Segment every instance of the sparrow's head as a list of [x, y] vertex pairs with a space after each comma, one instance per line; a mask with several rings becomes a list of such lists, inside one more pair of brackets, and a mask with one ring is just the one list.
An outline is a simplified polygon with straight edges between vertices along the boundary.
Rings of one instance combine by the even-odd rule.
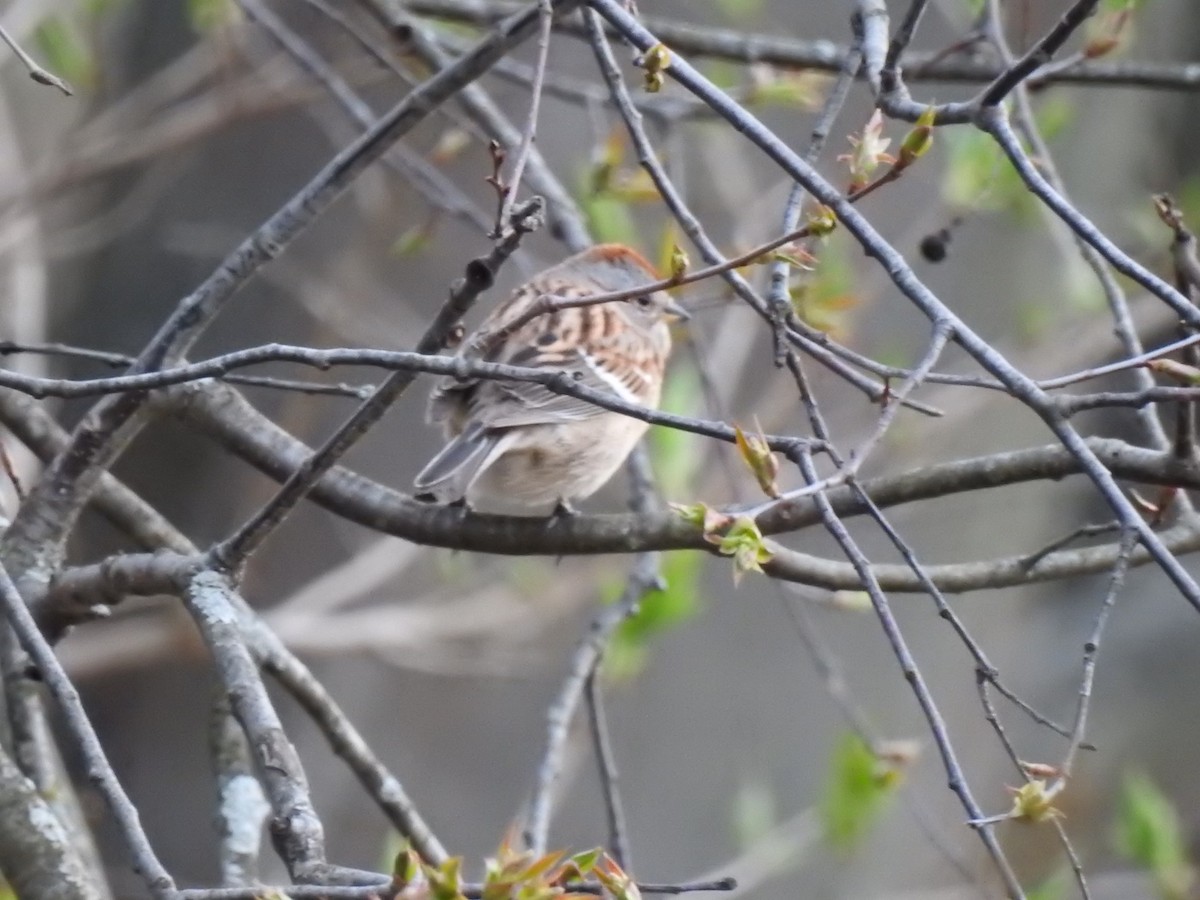
[[[631, 248], [618, 244], [604, 244], [596, 246], [565, 261], [561, 266], [605, 293], [623, 291], [660, 280], [659, 276], [647, 260]], [[662, 323], [689, 319], [689, 314], [664, 291], [651, 291], [616, 302], [625, 318], [633, 325], [647, 331]]]

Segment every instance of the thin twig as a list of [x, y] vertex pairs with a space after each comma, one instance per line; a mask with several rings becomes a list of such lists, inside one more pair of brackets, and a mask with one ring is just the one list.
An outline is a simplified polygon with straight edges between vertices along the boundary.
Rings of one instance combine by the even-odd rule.
[[[529, 153], [526, 176], [533, 188], [545, 200], [549, 234], [562, 242], [574, 252], [582, 251], [593, 244], [582, 214], [571, 193], [549, 167], [535, 145]], [[413, 54], [434, 71], [457, 68], [462, 57], [452, 57], [443, 50], [422, 21], [411, 14], [408, 4], [400, 4], [386, 0], [356, 0], [392, 34], [402, 37], [403, 51]], [[502, 146], [517, 146], [521, 140], [520, 134], [487, 92], [477, 85], [469, 84], [457, 96], [465, 111], [488, 135]], [[534, 27], [539, 22], [537, 6], [523, 6], [512, 11], [538, 20], [529, 24]], [[551, 0], [556, 12], [566, 12], [581, 4], [576, 1]]]
[[1070, 778], [1078, 752], [1083, 747], [1086, 730], [1096, 663], [1102, 639], [1109, 616], [1115, 604], [1116, 599], [1124, 584], [1135, 542], [1130, 532], [1125, 529], [1120, 542], [1120, 553], [1112, 568], [1107, 590], [1098, 610], [1092, 632], [1084, 646], [1083, 664], [1077, 709], [1068, 747], [1061, 764], [1062, 778]]
[[[297, 63], [323, 86], [364, 131], [370, 129], [378, 118], [370, 107], [307, 42], [260, 0], [237, 0], [247, 15], [256, 20]], [[383, 158], [383, 163], [404, 176], [407, 182], [417, 188], [433, 206], [463, 219], [486, 234], [490, 226], [487, 216], [455, 184], [421, 156], [406, 149], [404, 145], [397, 143]], [[361, 39], [361, 35], [340, 14], [320, 3], [321, 10]], [[393, 65], [389, 65], [390, 71], [398, 71]], [[391, 62], [379, 55], [381, 62]]]
[[[402, 888], [385, 885], [351, 886], [292, 885], [275, 887], [262, 886], [246, 889], [187, 889], [179, 892], [179, 900], [259, 900], [263, 897], [276, 895], [294, 898], [327, 898], [331, 900], [392, 900], [402, 893]], [[703, 892], [726, 892], [736, 890], [737, 884], [731, 877], [712, 881], [674, 884], [652, 883], [637, 883], [637, 888], [642, 894], [676, 895]], [[604, 895], [604, 888], [598, 884], [583, 882], [568, 882], [564, 887], [565, 891], [575, 894]], [[478, 884], [463, 884], [461, 893], [469, 900], [481, 900], [485, 886]]]
[[[1140, 355], [1143, 349], [1123, 288], [1098, 250], [1079, 236], [1073, 236], [1074, 244], [1085, 263], [1095, 275], [1106, 298], [1113, 320], [1115, 332], [1126, 356]], [[1066, 186], [1057, 168], [1051, 150], [1043, 136], [1033, 109], [1028, 83], [1021, 82], [1013, 90], [1013, 121], [1026, 140], [1039, 162], [1040, 171], [1057, 192], [1066, 199]], [[1013, 55], [1006, 39], [1001, 7], [998, 0], [988, 0], [983, 12], [985, 29], [1001, 59], [1008, 66], [1016, 65]], [[1139, 419], [1144, 430], [1157, 447], [1166, 448], [1170, 443], [1157, 413], [1148, 409], [1140, 409]], [[1055, 219], [1046, 206], [1039, 206], [1039, 211], [1051, 221], [1052, 234], [1061, 235], [1069, 232], [1065, 224]], [[1141, 389], [1153, 387], [1153, 379], [1147, 372], [1137, 371], [1133, 377]]]
[[0, 40], [4, 41], [27, 69], [31, 79], [41, 84], [54, 87], [67, 96], [73, 95], [73, 90], [65, 80], [49, 72], [39, 65], [21, 46], [4, 27], [0, 24]]
[[583, 694], [587, 680], [598, 664], [610, 639], [620, 625], [635, 612], [645, 592], [661, 584], [653, 557], [639, 556], [622, 597], [615, 603], [604, 607], [594, 617], [585, 636], [572, 655], [569, 671], [547, 715], [546, 739], [537, 774], [537, 781], [530, 801], [528, 818], [524, 833], [526, 843], [536, 856], [546, 852], [555, 785], [562, 769], [570, 726]]
[[632, 868], [632, 858], [629, 845], [627, 824], [618, 786], [619, 776], [604, 708], [603, 688], [600, 682], [602, 676], [598, 669], [593, 669], [586, 679], [585, 695], [594, 752], [599, 770], [608, 826], [608, 845], [610, 854], [623, 871], [629, 872]]
[[506, 194], [500, 207], [492, 237], [498, 240], [509, 226], [523, 174], [529, 159], [537, 131], [538, 117], [545, 79], [554, 12], [548, 0], [537, 0], [539, 27], [536, 39], [536, 54], [528, 115], [521, 137], [521, 141], [509, 175], [505, 184]]
[[[708, 436], [731, 443], [735, 441], [735, 430], [726, 423], [663, 412], [626, 401], [606, 389], [596, 389], [576, 382], [565, 372], [486, 362], [459, 356], [426, 355], [419, 352], [311, 348], [276, 344], [233, 352], [208, 360], [178, 366], [142, 375], [127, 375], [85, 380], [45, 379], [0, 369], [0, 387], [12, 388], [32, 397], [81, 397], [182, 385], [214, 378], [226, 379], [226, 373], [237, 368], [265, 363], [286, 361], [322, 369], [338, 366], [372, 366], [414, 377], [419, 373], [536, 383], [553, 392], [580, 398], [601, 407], [652, 423]], [[805, 439], [780, 435], [765, 435], [769, 445], [776, 450], [786, 449]], [[376, 392], [371, 388], [368, 398]]]
[[[951, 787], [972, 822], [980, 820], [982, 815], [959, 763], [944, 721], [901, 631], [888, 601], [872, 571], [871, 565], [823, 495], [818, 494], [815, 499], [821, 512], [826, 530], [838, 544], [852, 565], [869, 597], [877, 617], [906, 681], [912, 690], [929, 727]], [[1012, 897], [1023, 896], [1019, 882], [991, 828], [986, 825], [976, 825], [975, 829]], [[817, 481], [818, 477], [810, 455], [798, 454], [798, 461], [806, 481]]]
[[82, 705], [77, 691], [40, 630], [4, 566], [0, 565], [0, 606], [24, 649], [36, 664], [42, 679], [58, 704], [69, 732], [84, 762], [88, 777], [105, 801], [130, 855], [135, 871], [143, 878], [151, 895], [157, 898], [173, 898], [176, 893], [174, 881], [157, 857], [140, 822], [138, 812], [121, 785], [108, 761], [95, 730]]
[[979, 101], [982, 106], [996, 106], [1014, 89], [1033, 74], [1039, 67], [1049, 62], [1058, 50], [1095, 10], [1100, 0], [1075, 0], [1071, 7], [1066, 10], [1056, 25], [1021, 58], [1009, 67], [981, 92]]
[[[668, 17], [642, 16], [643, 24], [660, 37], [673, 51], [741, 63], [762, 63], [786, 69], [822, 71], [836, 74], [849, 47], [824, 39], [805, 39], [782, 33], [748, 32], [739, 29], [711, 27]], [[1052, 84], [1074, 84], [1095, 87], [1122, 86], [1175, 91], [1193, 91], [1200, 82], [1200, 64], [1187, 61], [1173, 62], [1090, 59], [1061, 69], [1052, 64], [1035, 70], [1025, 83], [1040, 88]], [[910, 80], [930, 82], [988, 84], [1008, 70], [992, 61], [972, 58], [945, 59], [942, 51], [905, 53]], [[523, 7], [521, 3], [473, 0], [410, 0], [405, 5], [415, 13], [479, 24], [489, 24]], [[584, 26], [569, 18], [560, 20], [555, 27], [564, 33], [586, 37]]]
[[[25, 353], [81, 359], [98, 362], [113, 368], [129, 368], [136, 360], [133, 356], [54, 342], [22, 342], [0, 339], [0, 356]], [[363, 399], [373, 389], [370, 385], [326, 384], [259, 376], [241, 375], [231, 373], [226, 375], [213, 375], [228, 383], [315, 395], [325, 394]]]

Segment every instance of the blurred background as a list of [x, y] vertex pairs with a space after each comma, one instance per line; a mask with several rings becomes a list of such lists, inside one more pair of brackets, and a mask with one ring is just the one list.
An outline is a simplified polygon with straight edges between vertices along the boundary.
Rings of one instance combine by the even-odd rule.
[[[749, 576], [734, 585], [728, 560], [677, 552], [662, 561], [673, 587], [620, 637], [607, 666], [610, 717], [638, 879], [669, 882], [736, 872], [751, 898], [976, 897], [963, 874], [990, 882], [990, 867], [951, 792], [918, 708], [874, 617], [817, 592]], [[7, 53], [0, 77], [0, 338], [135, 354], [172, 307], [358, 132], [356, 124], [257, 26], [227, 2], [12, 0], [0, 22], [78, 90], [70, 100], [34, 83]], [[589, 616], [622, 588], [627, 559], [499, 558], [416, 547], [304, 506], [261, 552], [247, 573], [247, 596], [315, 670], [409, 791], [442, 840], [475, 874], [527, 800], [544, 738], [546, 711]], [[331, 211], [241, 292], [192, 357], [270, 342], [407, 350], [470, 258], [486, 252], [495, 199], [478, 127], [453, 104], [413, 132], [402, 153], [434, 166], [466, 202], [461, 216], [438, 210], [407, 176], [404, 161], [370, 170]], [[981, 143], [964, 129], [943, 130], [919, 167], [863, 203], [863, 210], [947, 304], [1031, 375], [1055, 375], [1111, 358], [1117, 350], [1098, 286], [1061, 234]], [[1061, 807], [1097, 897], [1155, 896], [1113, 842], [1123, 778], [1145, 772], [1180, 811], [1189, 847], [1197, 834], [1200, 621], [1157, 571], [1131, 572], [1101, 651], [1087, 752]], [[128, 601], [111, 620], [77, 628], [60, 647], [164, 864], [186, 885], [217, 879], [206, 727], [213, 683], [204, 651], [181, 611], [167, 602]], [[1199, 214], [1198, 92], [1053, 85], [1033, 101], [1075, 204], [1123, 247], [1163, 274], [1169, 235], [1154, 218], [1149, 194], [1168, 189]], [[537, 144], [600, 238], [627, 240], [658, 261], [677, 236], [640, 172], [584, 42], [556, 35], [549, 55], [558, 92], [545, 96]], [[678, 342], [665, 406], [781, 433], [808, 433], [792, 380], [770, 365], [770, 338], [762, 323], [715, 284], [681, 294], [695, 315]], [[1013, 690], [1050, 718], [1070, 723], [1079, 690], [1082, 651], [1107, 583], [1102, 578], [953, 597], [953, 604]], [[679, 87], [643, 100], [662, 156], [710, 234], [730, 255], [776, 235], [789, 183], [736, 133], [689, 108]], [[896, 508], [888, 515], [926, 562], [964, 561], [1032, 551], [1106, 513], [1079, 478]], [[226, 534], [272, 494], [272, 483], [184, 424], [164, 419], [143, 433], [115, 471], [202, 546]], [[917, 361], [929, 327], [845, 235], [836, 234], [796, 288], [809, 321], [860, 352], [899, 366]], [[1001, 813], [1018, 778], [982, 715], [971, 658], [925, 596], [891, 598], [982, 807]], [[1051, 442], [1045, 427], [1006, 398], [942, 387], [920, 392], [944, 417], [902, 414], [866, 474]], [[821, 819], [848, 724], [799, 629], [835, 663], [848, 695], [879, 735], [921, 746], [904, 784], [854, 844], [830, 848]], [[280, 709], [302, 754], [336, 862], [378, 869], [397, 848], [385, 822], [302, 713], [281, 696]], [[850, 4], [803, 0], [642, 0], [644, 16], [846, 45]], [[649, 447], [665, 500], [719, 504], [755, 500], [754, 481], [724, 444], [655, 430]], [[805, 147], [830, 77], [705, 60], [704, 67], [794, 147]], [[425, 380], [351, 453], [348, 466], [403, 491], [441, 439], [424, 422]], [[381, 113], [403, 96], [406, 85], [312, 3], [276, 2], [271, 6]], [[605, 840], [604, 812], [585, 728], [577, 722], [550, 846], [588, 848]], [[1159, 0], [1139, 7], [1113, 57], [1183, 61], [1200, 45], [1200, 19], [1189, 0]], [[298, 437], [315, 443], [352, 410], [352, 398], [245, 389], [256, 406]], [[1026, 885], [1059, 884], [1071, 896], [1062, 853], [1048, 829], [1009, 823], [999, 832]], [[844, 448], [869, 433], [878, 411], [862, 394], [812, 365], [817, 394]], [[974, 3], [933, 2], [913, 48], [944, 51], [970, 31]], [[867, 88], [857, 84], [819, 162], [823, 173], [842, 184], [848, 135], [861, 131], [873, 106]], [[530, 237], [471, 319], [565, 249], [548, 231]], [[997, 699], [1007, 729], [1023, 759], [1057, 761], [1065, 741]], [[1018, 50], [1046, 29], [1067, 2], [1007, 3]], [[116, 896], [139, 895], [99, 804], [82, 789], [110, 861]], [[88, 520], [71, 552], [82, 563], [128, 545], [100, 519]], [[480, 82], [515, 122], [523, 121], [530, 93], [519, 77], [487, 76]], [[108, 371], [92, 362], [16, 353], [7, 366], [78, 377]], [[354, 3], [329, 0], [402, 66], [411, 61]], [[1148, 345], [1172, 332], [1169, 315], [1131, 294]], [[917, 100], [969, 98], [973, 86], [914, 81]], [[949, 258], [935, 265], [916, 252], [922, 238], [950, 226]], [[624, 510], [629, 492], [622, 478], [586, 504], [585, 511]], [[1093, 432], [1140, 440], [1130, 415], [1091, 418]], [[782, 542], [837, 559], [833, 542], [814, 528]], [[463, 21], [429, 21], [452, 50], [477, 32]], [[894, 557], [876, 528], [855, 533], [878, 562]], [[375, 373], [344, 369], [328, 380], [367, 385]], [[51, 404], [66, 425], [86, 407]], [[953, 350], [942, 368], [974, 373]], [[265, 878], [282, 879], [279, 864], [264, 857]], [[30, 479], [36, 468], [6, 439]], [[527, 68], [531, 45], [512, 57]]]

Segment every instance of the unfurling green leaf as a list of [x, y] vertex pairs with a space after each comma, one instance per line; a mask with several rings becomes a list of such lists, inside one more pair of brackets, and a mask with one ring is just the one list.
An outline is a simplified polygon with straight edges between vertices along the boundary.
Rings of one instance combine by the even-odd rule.
[[933, 142], [933, 129], [936, 113], [933, 107], [929, 105], [920, 115], [913, 129], [906, 135], [901, 144], [895, 169], [904, 169], [911, 165], [928, 151]]
[[752, 518], [748, 516], [738, 516], [723, 534], [706, 533], [706, 540], [717, 545], [719, 554], [734, 557], [734, 582], [738, 582], [745, 572], [763, 572], [762, 565], [770, 560], [774, 554]]
[[872, 175], [882, 162], [894, 166], [896, 159], [886, 152], [892, 140], [882, 136], [884, 122], [881, 109], [876, 108], [859, 136], [851, 135], [849, 141], [853, 148], [853, 152], [838, 156], [838, 161], [847, 163], [850, 173], [848, 193], [854, 193], [866, 186], [870, 181]]
[[849, 849], [858, 843], [880, 816], [901, 780], [903, 769], [893, 761], [882, 759], [857, 735], [847, 734], [839, 741], [834, 753], [821, 810], [826, 840], [835, 846]]
[[1008, 818], [1035, 823], [1039, 823], [1063, 817], [1061, 812], [1052, 803], [1061, 792], [1065, 783], [1060, 779], [1049, 784], [1043, 779], [1033, 779], [1020, 787], [1009, 789], [1013, 796], [1013, 804]]
[[574, 866], [576, 871], [580, 877], [585, 876], [591, 872], [603, 855], [603, 850], [600, 848], [593, 848], [593, 849], [576, 853], [569, 858], [569, 862]]
[[810, 235], [817, 237], [823, 237], [833, 232], [837, 226], [837, 219], [832, 209], [824, 205], [818, 205], [808, 216], [805, 223]]
[[710, 507], [701, 502], [694, 504], [669, 504], [673, 511], [686, 521], [702, 528], [706, 538], [712, 540], [713, 536], [729, 525], [733, 524], [733, 518]]
[[424, 869], [429, 884], [429, 895], [432, 900], [465, 900], [462, 890], [461, 871], [462, 857], [450, 857], [439, 866], [428, 865]]
[[669, 277], [673, 280], [677, 281], [683, 278], [687, 272], [690, 265], [690, 261], [686, 252], [676, 244], [672, 248], [669, 257]]
[[765, 437], [759, 428], [759, 434], [746, 434], [740, 426], [735, 425], [735, 443], [740, 455], [754, 475], [761, 489], [770, 497], [776, 498], [780, 496], [776, 480], [779, 469], [778, 459], [771, 450]]
[[1167, 376], [1187, 385], [1193, 385], [1200, 384], [1200, 369], [1171, 359], [1159, 359], [1146, 362], [1146, 368]]
[[605, 855], [593, 869], [593, 874], [604, 886], [609, 895], [615, 900], [641, 900], [640, 891], [631, 877], [621, 869], [615, 861]]
[[422, 871], [422, 862], [419, 855], [407, 844], [396, 854], [393, 864], [392, 878], [394, 887], [401, 890], [417, 883], [419, 879], [423, 878]]

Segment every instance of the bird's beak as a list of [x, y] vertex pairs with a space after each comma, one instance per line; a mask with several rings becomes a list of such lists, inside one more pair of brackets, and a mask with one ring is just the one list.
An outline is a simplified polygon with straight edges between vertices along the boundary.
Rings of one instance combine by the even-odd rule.
[[687, 310], [672, 300], [668, 300], [663, 308], [669, 321], [689, 321], [691, 317]]

